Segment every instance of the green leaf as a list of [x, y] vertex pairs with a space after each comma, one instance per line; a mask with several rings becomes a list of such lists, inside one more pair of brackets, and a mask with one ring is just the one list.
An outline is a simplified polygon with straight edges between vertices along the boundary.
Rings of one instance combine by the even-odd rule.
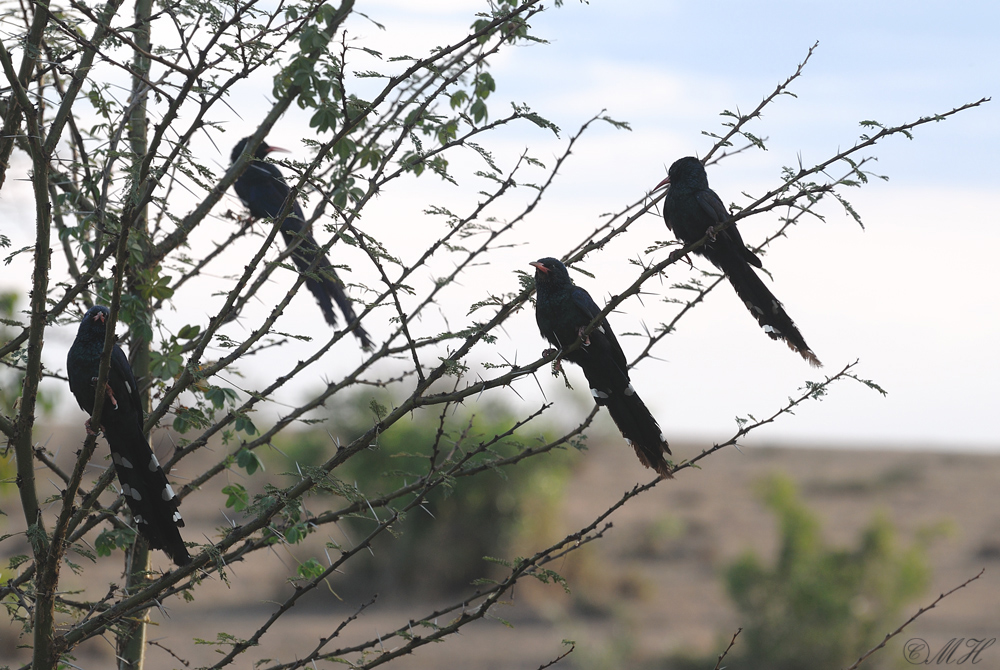
[[298, 566], [297, 571], [299, 577], [305, 579], [314, 579], [319, 577], [323, 574], [324, 570], [323, 566], [315, 558], [311, 558]]
[[10, 558], [8, 564], [8, 569], [14, 570], [20, 565], [30, 560], [30, 557], [26, 555], [15, 555]]
[[495, 91], [496, 87], [495, 81], [489, 73], [484, 71], [479, 73], [476, 77], [474, 82], [475, 88], [475, 94], [477, 98], [486, 99], [491, 93]]
[[241, 484], [232, 484], [222, 488], [222, 493], [228, 496], [225, 505], [228, 508], [232, 508], [236, 511], [241, 511], [249, 505], [249, 496], [247, 490]]
[[291, 544], [297, 544], [307, 537], [309, 533], [308, 527], [304, 524], [296, 524], [288, 528], [285, 533], [285, 540]]
[[236, 458], [237, 465], [241, 468], [247, 471], [247, 475], [252, 475], [259, 469], [264, 471], [264, 465], [256, 453], [244, 448], [237, 453]]
[[103, 530], [96, 539], [94, 545], [98, 556], [110, 556], [115, 549], [125, 549], [132, 545], [136, 536], [135, 532], [130, 528], [119, 528]]
[[486, 105], [482, 99], [478, 99], [470, 106], [470, 112], [475, 122], [480, 123], [488, 118], [488, 110]]
[[250, 418], [243, 414], [238, 414], [235, 419], [235, 429], [239, 432], [244, 432], [250, 435], [257, 435], [257, 429]]
[[183, 367], [183, 359], [180, 352], [181, 350], [179, 346], [174, 346], [164, 352], [156, 351], [150, 351], [150, 370], [153, 376], [160, 379], [170, 379], [180, 374]]
[[200, 325], [184, 325], [176, 335], [177, 339], [189, 340], [194, 338], [200, 333], [201, 329]]

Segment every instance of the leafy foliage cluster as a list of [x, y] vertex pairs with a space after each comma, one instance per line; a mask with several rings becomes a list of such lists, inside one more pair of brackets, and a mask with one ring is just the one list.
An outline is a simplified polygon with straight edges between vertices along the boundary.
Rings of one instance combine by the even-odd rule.
[[777, 476], [763, 484], [762, 496], [781, 526], [778, 558], [773, 566], [764, 566], [759, 557], [749, 552], [726, 571], [727, 590], [747, 623], [738, 656], [747, 662], [743, 667], [779, 670], [799, 668], [805, 664], [815, 668], [844, 668], [876, 644], [898, 619], [903, 607], [924, 591], [930, 578], [924, 546], [899, 547], [894, 528], [884, 515], [876, 515], [858, 539], [856, 546], [847, 550], [825, 545], [817, 518], [799, 499], [792, 482]]
[[[544, 459], [523, 458], [523, 453], [551, 442], [557, 431], [543, 426], [514, 435], [506, 434], [517, 419], [507, 408], [487, 405], [473, 411], [448, 408], [447, 418], [422, 410], [379, 435], [364, 458], [351, 460], [326, 478], [317, 500], [306, 501], [306, 508], [329, 508], [334, 504], [329, 495], [355, 502], [386, 499], [436, 468], [455, 472], [443, 478], [440, 486], [422, 496], [417, 505], [400, 514], [390, 536], [376, 537], [371, 544], [372, 553], [363, 564], [351, 567], [350, 580], [336, 587], [337, 596], [363, 598], [369, 591], [403, 597], [455, 595], [470, 584], [497, 572], [483, 557], [505, 556], [529, 534], [534, 541], [558, 539], [538, 537], [531, 529], [545, 524], [541, 517], [559, 515], [561, 495], [571, 473], [576, 451], [561, 449]], [[298, 478], [300, 469], [320, 466], [332, 443], [323, 429], [283, 435], [263, 460], [272, 473], [288, 466], [289, 459], [298, 465], [296, 471], [284, 473], [286, 478]], [[369, 403], [386, 403], [386, 398], [370, 400], [367, 394], [359, 394], [337, 406], [329, 423], [345, 434], [362, 434], [375, 416]], [[382, 520], [373, 508], [363, 507], [328, 532], [328, 548], [340, 550], [367, 536]], [[394, 514], [414, 501], [414, 493], [407, 493], [385, 507], [385, 513]], [[252, 496], [241, 484], [230, 484], [230, 493], [245, 501]], [[513, 468], [500, 466], [516, 458], [521, 461]], [[483, 474], [472, 478], [466, 473], [475, 469]]]
[[[24, 375], [23, 372], [26, 350], [16, 350], [5, 355], [2, 361], [3, 366], [0, 370], [0, 412], [6, 415], [13, 415], [16, 411], [19, 393]], [[18, 294], [11, 292], [0, 293], [0, 341], [8, 341], [12, 337], [13, 327], [21, 325], [16, 319]], [[36, 398], [41, 416], [52, 416], [59, 394], [41, 390]]]
[[[930, 574], [924, 542], [901, 548], [895, 528], [886, 516], [876, 513], [851, 548], [830, 547], [822, 538], [822, 529], [816, 514], [802, 502], [793, 482], [787, 476], [775, 475], [760, 483], [760, 497], [774, 514], [779, 528], [778, 552], [773, 565], [767, 565], [757, 554], [750, 550], [728, 567], [724, 576], [727, 592], [738, 610], [742, 629], [736, 646], [727, 661], [737, 667], [753, 670], [791, 670], [804, 667], [833, 670], [847, 667], [875, 645], [892, 629], [906, 605], [926, 590]], [[711, 665], [711, 659], [674, 659], [674, 668], [703, 668]]]

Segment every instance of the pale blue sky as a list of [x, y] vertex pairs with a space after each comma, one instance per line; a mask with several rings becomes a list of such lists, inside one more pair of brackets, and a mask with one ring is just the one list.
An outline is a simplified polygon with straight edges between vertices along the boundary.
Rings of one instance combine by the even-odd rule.
[[[751, 109], [792, 71], [814, 41], [821, 43], [801, 80], [749, 130], [768, 139], [769, 151], [744, 153], [713, 168], [708, 175], [725, 202], [740, 202], [740, 191], [759, 193], [774, 185], [782, 165], [816, 162], [855, 142], [864, 118], [894, 125], [999, 92], [1000, 12], [994, 3], [961, 3], [953, 7], [916, 3], [704, 3], [597, 1], [583, 5], [571, 1], [534, 21], [534, 33], [552, 43], [519, 48], [491, 60], [498, 87], [490, 102], [499, 115], [511, 100], [525, 103], [563, 128], [563, 140], [526, 124], [485, 142], [507, 168], [524, 147], [548, 162], [582, 122], [605, 107], [609, 116], [632, 123], [632, 133], [600, 125], [586, 135], [540, 207], [510, 241], [522, 245], [506, 250], [463, 282], [473, 292], [487, 282], [498, 290], [514, 290], [513, 269], [542, 256], [564, 254], [601, 215], [635, 200], [659, 181], [674, 158], [706, 152], [712, 143], [700, 130], [718, 131], [721, 109]], [[837, 443], [843, 440], [923, 446], [976, 448], [1000, 446], [998, 285], [1000, 146], [998, 101], [945, 122], [919, 128], [913, 142], [896, 137], [875, 148], [875, 170], [892, 178], [848, 194], [869, 227], [865, 233], [829, 204], [827, 223], [803, 225], [765, 257], [775, 290], [830, 373], [860, 357], [859, 376], [873, 378], [890, 392], [886, 399], [859, 387], [841, 385], [825, 400], [758, 434], [757, 442]], [[633, 379], [668, 435], [721, 440], [733, 433], [735, 415], [769, 415], [806, 380], [821, 377], [782, 345], [767, 339], [728, 288], [713, 293], [659, 352], [664, 361], [646, 361]], [[360, 2], [357, 6], [388, 28], [384, 34], [357, 18], [351, 33], [366, 46], [416, 55], [464, 33], [480, 2]], [[437, 225], [421, 213], [430, 202], [456, 206], [473, 201], [481, 184], [469, 180], [456, 188], [425, 178], [393, 184], [362, 221], [376, 234], [392, 234], [404, 256]], [[600, 279], [576, 278], [599, 301], [632, 282], [633, 270], [627, 263], [653, 241], [669, 238], [661, 219], [650, 214], [627, 239], [612, 243], [585, 265]], [[227, 164], [230, 145], [251, 130], [270, 88], [264, 78], [241, 86], [233, 101], [243, 118], [223, 117], [231, 129], [218, 153], [202, 139], [193, 148], [221, 166]], [[496, 347], [506, 355], [529, 361], [544, 347], [528, 311], [512, 318]], [[671, 313], [652, 296], [626, 302], [611, 321], [617, 331], [638, 330], [643, 320], [652, 325]], [[31, 235], [24, 200], [6, 189], [2, 206], [16, 245]], [[305, 333], [316, 324], [315, 305], [303, 290], [280, 328]], [[305, 119], [293, 110], [269, 140], [307, 157], [299, 142]], [[358, 362], [351, 342], [317, 366], [313, 379], [332, 377]], [[178, 303], [179, 325], [211, 312], [201, 298], [220, 287], [206, 283], [196, 289], [193, 315]], [[59, 368], [73, 333], [66, 329], [48, 338], [50, 364]], [[774, 218], [758, 217], [740, 224], [748, 241], [758, 240], [772, 229]], [[0, 276], [0, 285], [25, 287], [26, 255]], [[583, 410], [559, 396], [558, 382], [540, 374], [549, 396], [559, 398], [569, 419]], [[533, 380], [516, 387], [531, 403], [541, 400]], [[305, 396], [309, 386], [301, 383], [280, 399], [293, 403]], [[282, 362], [306, 355], [307, 347], [282, 351]], [[455, 297], [453, 318], [475, 298]], [[674, 266], [667, 281], [682, 281], [689, 270]], [[377, 282], [370, 272], [358, 269], [357, 281]], [[222, 238], [222, 229], [204, 232], [203, 241]], [[580, 372], [575, 373], [579, 395], [587, 394]], [[512, 195], [510, 212], [529, 195]], [[626, 340], [626, 349], [638, 352], [638, 340]], [[239, 207], [234, 197], [219, 209]], [[68, 408], [68, 420], [84, 419]]]
[[[789, 97], [778, 100], [750, 130], [769, 139], [768, 150], [732, 158], [710, 172], [712, 183], [726, 202], [739, 201], [741, 189], [758, 193], [772, 185], [782, 165], [821, 160], [854, 142], [861, 132], [858, 122], [870, 118], [891, 126], [997, 93], [1000, 76], [1000, 9], [993, 3], [960, 3], [945, 10], [929, 3], [754, 3], [572, 2], [534, 22], [535, 32], [552, 44], [522, 48], [495, 61], [499, 99], [526, 100], [569, 132], [599, 109], [633, 124], [631, 134], [598, 126], [584, 139], [536, 218], [542, 221], [522, 256], [561, 254], [567, 229], [594, 227], [598, 214], [618, 208], [657, 182], [675, 157], [707, 151], [712, 143], [700, 130], [718, 131], [721, 109], [750, 110], [793, 70], [816, 40], [821, 44]], [[831, 372], [860, 357], [860, 376], [873, 378], [890, 392], [886, 399], [860, 388], [840, 387], [830, 398], [759, 434], [759, 439], [818, 442], [850, 440], [945, 446], [1000, 445], [995, 417], [1000, 411], [997, 288], [1000, 278], [996, 263], [1000, 137], [996, 102], [945, 122], [918, 128], [913, 141], [894, 137], [876, 148], [874, 171], [891, 177], [846, 194], [866, 220], [866, 233], [829, 205], [828, 223], [805, 227], [770, 253], [765, 264], [774, 274], [773, 287]], [[661, 353], [668, 361], [642, 366], [635, 385], [655, 406], [663, 424], [681, 433], [727, 437], [735, 414], [765, 415], [814, 374], [780, 345], [765, 338], [728, 289], [713, 296]], [[601, 280], [577, 279], [593, 293], [613, 293], [632, 277], [625, 260], [643, 250], [645, 241], [667, 237], [661, 221], [651, 216], [638, 237], [610, 247], [587, 265]], [[649, 300], [612, 319], [617, 330], [633, 330], [657, 308]], [[770, 230], [770, 220], [741, 223], [745, 236], [754, 240]], [[517, 146], [545, 147], [545, 134], [537, 133]], [[670, 281], [683, 279], [683, 269], [675, 269]]]

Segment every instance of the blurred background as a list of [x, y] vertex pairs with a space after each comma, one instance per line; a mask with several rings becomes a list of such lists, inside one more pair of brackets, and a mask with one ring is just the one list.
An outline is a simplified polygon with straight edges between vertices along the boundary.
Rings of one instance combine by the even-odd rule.
[[[682, 459], [733, 435], [736, 416], [769, 416], [803, 385], [860, 358], [859, 373], [888, 391], [885, 398], [858, 384], [839, 384], [827, 398], [751, 435], [741, 451], [727, 449], [613, 515], [614, 529], [555, 568], [570, 581], [572, 594], [546, 584], [517, 589], [502, 622], [485, 620], [443, 645], [432, 645], [397, 667], [534, 668], [562, 653], [561, 638], [579, 643], [562, 665], [581, 668], [711, 667], [738, 627], [745, 628], [731, 653], [748, 667], [821, 667], [875, 641], [937, 595], [987, 568], [985, 576], [925, 615], [874, 659], [872, 667], [905, 667], [903, 643], [918, 636], [936, 651], [952, 638], [991, 638], [1000, 619], [1000, 517], [994, 492], [1000, 475], [998, 263], [1000, 117], [993, 102], [873, 148], [882, 176], [847, 196], [866, 224], [864, 231], [832, 201], [820, 208], [826, 219], [800, 225], [766, 254], [773, 287], [826, 367], [820, 374], [762, 334], [727, 286], [715, 292], [632, 378]], [[856, 142], [864, 119], [895, 126], [997, 93], [1000, 6], [973, 1], [948, 8], [917, 3], [692, 3], [619, 1], [567, 4], [536, 19], [532, 32], [550, 42], [505, 52], [491, 61], [497, 105], [525, 102], [563, 129], [560, 138], [534, 126], [503, 129], [488, 144], [507, 170], [524, 149], [549, 164], [580, 125], [600, 111], [631, 126], [630, 132], [599, 123], [587, 132], [518, 239], [462, 281], [468, 288], [440, 311], [464, 315], [483, 285], [512, 291], [528, 261], [566, 252], [568, 232], [589, 230], [660, 182], [674, 158], [705, 154], [714, 142], [701, 131], [722, 132], [722, 110], [749, 111], [793, 71], [815, 41], [820, 45], [799, 80], [748, 129], [766, 140], [768, 151], [746, 151], [709, 169], [710, 182], [726, 203], [745, 204], [777, 183], [782, 166], [811, 165]], [[383, 594], [342, 635], [363, 637], [425, 615], [477, 578], [492, 575], [483, 555], [507, 560], [579, 528], [648, 476], [601, 413], [585, 451], [568, 451], [433, 502], [428, 512], [449, 523], [422, 525], [418, 514], [321, 596], [313, 594], [282, 633], [266, 637], [264, 650], [287, 661], [377, 593]], [[356, 15], [348, 25], [354, 39], [366, 48], [417, 55], [466, 33], [480, 2], [359, 2], [384, 30]], [[209, 598], [175, 605], [158, 629], [166, 639], [213, 638], [218, 621], [246, 636], [292, 587], [268, 580], [268, 565], [258, 560], [238, 582], [259, 585], [253, 594], [218, 583]], [[454, 186], [427, 176], [395, 184], [368, 210], [362, 225], [401, 251], [440, 225], [423, 212], [433, 203], [460, 210], [478, 198], [475, 180]], [[576, 280], [600, 302], [632, 282], [630, 259], [661, 260], [665, 249], [647, 256], [645, 248], [671, 236], [652, 212], [628, 235], [588, 258]], [[474, 408], [481, 433], [548, 397], [573, 424], [590, 410], [586, 390], [564, 391], [560, 381], [543, 374], [515, 385], [516, 392]], [[222, 172], [234, 142], [252, 131], [266, 108], [269, 72], [237, 90], [223, 143], [199, 137], [191, 149]], [[36, 440], [65, 457], [79, 442], [83, 417], [64, 385], [50, 379], [41, 387], [48, 414], [36, 429]], [[318, 364], [314, 381], [291, 385], [254, 419], [264, 426], [358, 360], [339, 352]], [[30, 185], [11, 181], [0, 201], [0, 221], [15, 250], [32, 242]], [[305, 463], [331, 447], [328, 433], [304, 431], [277, 445], [263, 481], [280, 482], [289, 458]], [[499, 332], [496, 355], [531, 361], [544, 346], [527, 310]], [[671, 307], [654, 294], [625, 302], [611, 320], [617, 332], [636, 332], [664, 321]], [[31, 256], [21, 253], [0, 270], [5, 318], [26, 308]], [[177, 327], [191, 321], [191, 308], [210, 316], [225, 281], [220, 272], [178, 295]], [[304, 159], [305, 114], [293, 109], [267, 140]], [[301, 292], [278, 326], [287, 332], [308, 332], [315, 320], [311, 295]], [[185, 506], [185, 518], [207, 538], [235, 512]], [[46, 334], [47, 366], [60, 371], [75, 328], [59, 327]], [[378, 457], [390, 458], [433, 428], [417, 415], [410, 434], [387, 434]], [[362, 400], [332, 410], [339, 433], [348, 436], [368, 418]], [[369, 458], [369, 471], [347, 472], [370, 491], [393, 484], [379, 474], [394, 468]], [[12, 463], [6, 460], [0, 525], [16, 523]], [[777, 217], [759, 216], [741, 223], [744, 238], [753, 244], [775, 230]], [[114, 649], [94, 643], [81, 651], [82, 667], [102, 667]], [[230, 225], [219, 211], [219, 230], [201, 230], [194, 246], [223, 238]], [[195, 645], [184, 662], [211, 663], [214, 645]], [[259, 371], [244, 369], [246, 388], [261, 384], [269, 364], [262, 358]], [[281, 549], [271, 557], [280, 576], [297, 558]], [[361, 518], [335, 541], [349, 544], [365, 533]], [[5, 370], [0, 399], [11, 403], [17, 380]], [[292, 342], [275, 355], [292, 360], [310, 345]], [[176, 667], [178, 660], [152, 651], [150, 667]], [[285, 289], [278, 280], [261, 295], [260, 310]], [[28, 161], [15, 152], [11, 176], [27, 175]], [[18, 645], [17, 627], [4, 630], [0, 649]], [[677, 264], [663, 283], [683, 281], [691, 271]], [[1000, 664], [1000, 648], [984, 650], [984, 663]], [[643, 342], [624, 336], [622, 345], [634, 356]], [[171, 438], [165, 430], [155, 438], [169, 451]], [[241, 210], [234, 195], [219, 209]], [[220, 264], [238, 262], [242, 246]], [[193, 204], [181, 195], [177, 215]]]
[[[767, 445], [721, 451], [629, 503], [612, 515], [603, 537], [546, 566], [567, 582], [524, 580], [487, 617], [440, 644], [431, 644], [393, 662], [399, 668], [536, 668], [576, 646], [557, 668], [711, 669], [738, 629], [743, 629], [724, 665], [743, 668], [845, 668], [923, 606], [985, 569], [983, 576], [927, 612], [864, 665], [869, 668], [904, 668], [940, 652], [951, 640], [962, 640], [955, 660], [995, 638], [1000, 612], [1000, 518], [994, 496], [1000, 465], [995, 456], [881, 450], [772, 447]], [[315, 591], [303, 598], [246, 657], [289, 663], [315, 649], [317, 641], [338, 632], [328, 648], [342, 648], [405, 627], [417, 635], [428, 632], [419, 620], [445, 626], [458, 612], [435, 614], [470, 593], [469, 583], [489, 584], [509, 573], [505, 566], [584, 527], [636, 484], [651, 480], [618, 435], [588, 430], [587, 450], [570, 449], [527, 460], [501, 475], [491, 472], [437, 491]], [[147, 668], [208, 667], [238, 639], [247, 639], [296, 588], [287, 576], [325, 567], [327, 557], [360, 544], [386, 512], [380, 508], [320, 529], [304, 539], [291, 539], [207, 579], [188, 602], [174, 598], [152, 614]], [[337, 470], [339, 490], [308, 497], [302, 515], [340, 508], [355, 490], [373, 498], [401, 484], [393, 473], [412, 465], [411, 451], [433, 439], [438, 424], [429, 417], [399, 424], [379, 438], [379, 448]], [[250, 494], [296, 482], [299, 470], [329, 454], [328, 434], [288, 434], [262, 453], [264, 471], [249, 479], [234, 467], [221, 484], [245, 486]], [[185, 499], [186, 540], [205, 543], [242, 516], [238, 506], [224, 508], [218, 495]], [[64, 570], [62, 585], [68, 595], [120, 581], [121, 551], [77, 574]], [[473, 419], [466, 413], [448, 422], [449, 440], [464, 432], [476, 441], [509, 427], [510, 413], [489, 407]], [[74, 651], [77, 668], [102, 668], [114, 663], [114, 641], [100, 637]], [[0, 627], [0, 641], [12, 666], [30, 661], [16, 622]], [[538, 444], [544, 436], [531, 432], [497, 446], [499, 454]], [[50, 444], [78, 445], [78, 430], [49, 428]], [[216, 443], [183, 469], [208, 465], [224, 447]], [[706, 443], [673, 442], [674, 454], [694, 454]], [[175, 437], [162, 430], [155, 437], [158, 452], [168, 453]], [[3, 486], [2, 509], [16, 510], [16, 489]], [[987, 646], [978, 656], [988, 668], [999, 650]], [[15, 531], [20, 519], [4, 516], [5, 532]], [[402, 642], [388, 639], [379, 651], [391, 651]], [[166, 570], [166, 558], [156, 553], [153, 565]], [[59, 461], [69, 464], [71, 452], [64, 448]], [[337, 418], [345, 425], [353, 412], [341, 412]], [[363, 425], [366, 411], [352, 414]]]

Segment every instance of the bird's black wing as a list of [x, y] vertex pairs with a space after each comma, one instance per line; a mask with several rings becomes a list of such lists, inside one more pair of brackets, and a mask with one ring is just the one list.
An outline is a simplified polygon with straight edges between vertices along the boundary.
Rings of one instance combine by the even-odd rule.
[[[730, 245], [731, 249], [747, 262], [761, 269], [762, 263], [758, 256], [746, 246], [736, 224], [732, 223], [723, 231], [717, 233], [717, 239], [706, 244], [707, 248]], [[701, 209], [709, 218], [712, 226], [717, 226], [728, 220], [730, 216], [719, 196], [712, 189], [702, 189], [697, 192], [695, 197]], [[705, 255], [721, 268], [711, 252], [707, 251]]]
[[[255, 218], [276, 218], [290, 190], [279, 169], [273, 165], [260, 160], [253, 160], [235, 184], [236, 192]], [[288, 218], [295, 217], [304, 224], [305, 216], [297, 200], [293, 204], [293, 208]], [[296, 229], [302, 229], [300, 224]]]
[[115, 345], [112, 355], [108, 384], [113, 396], [105, 399], [101, 420], [123, 495], [132, 513], [136, 526], [152, 547], [163, 550], [179, 566], [191, 561], [178, 529], [185, 525], [178, 508], [179, 502], [143, 432], [144, 413], [135, 376], [122, 349]]
[[115, 396], [120, 402], [123, 398], [128, 400], [126, 404], [130, 415], [134, 415], [141, 432], [144, 422], [144, 412], [137, 382], [127, 357], [121, 347], [116, 344], [113, 349], [111, 359], [108, 382]]
[[[606, 345], [599, 347], [610, 355], [624, 376], [627, 382], [627, 360], [619, 343], [606, 318], [603, 318], [596, 328], [592, 331], [589, 337], [593, 340], [606, 340]], [[587, 291], [580, 287], [574, 286], [572, 293], [573, 302], [580, 310], [585, 318], [579, 327], [585, 328], [602, 311]]]
[[720, 197], [712, 189], [701, 189], [695, 193], [696, 200], [701, 209], [705, 212], [711, 220], [711, 225], [716, 225], [722, 223], [730, 217]]
[[75, 344], [70, 350], [67, 357], [67, 376], [71, 392], [77, 401], [81, 409], [89, 414], [93, 412], [94, 392], [94, 387], [89, 379], [85, 379], [86, 373], [77, 355]]
[[[751, 266], [762, 268], [762, 263], [759, 257], [746, 246], [735, 223], [731, 223], [725, 230], [717, 233], [714, 240], [707, 241], [702, 252], [714, 265], [724, 272], [739, 297], [767, 335], [773, 339], [780, 339], [812, 365], [817, 367], [821, 364], [809, 347], [797, 327], [778, 300], [764, 283]], [[729, 219], [721, 200], [711, 189], [698, 190], [696, 197], [702, 211], [715, 221], [714, 225]], [[723, 219], [719, 219], [721, 211]]]
[[[77, 348], [76, 344], [71, 348], [67, 360], [67, 375], [71, 391], [82, 409], [89, 414], [93, 413], [95, 397], [95, 386], [99, 368], [100, 355], [95, 341], [92, 352]], [[138, 391], [138, 386], [126, 355], [120, 346], [115, 343], [112, 352], [107, 382], [116, 401], [111, 404], [112, 408], [123, 402], [130, 416], [137, 412], [140, 429], [143, 421], [141, 400]], [[104, 412], [108, 410], [109, 401], [106, 400]]]
[[[596, 403], [607, 408], [613, 420], [634, 450], [642, 464], [657, 471], [661, 476], [670, 477], [671, 471], [663, 456], [671, 453], [657, 422], [632, 386], [628, 372], [627, 359], [613, 331], [605, 317], [589, 335], [581, 349], [582, 355], [570, 359], [582, 366]], [[586, 327], [602, 311], [586, 290], [574, 286], [572, 293], [573, 302], [584, 316], [580, 328]]]

